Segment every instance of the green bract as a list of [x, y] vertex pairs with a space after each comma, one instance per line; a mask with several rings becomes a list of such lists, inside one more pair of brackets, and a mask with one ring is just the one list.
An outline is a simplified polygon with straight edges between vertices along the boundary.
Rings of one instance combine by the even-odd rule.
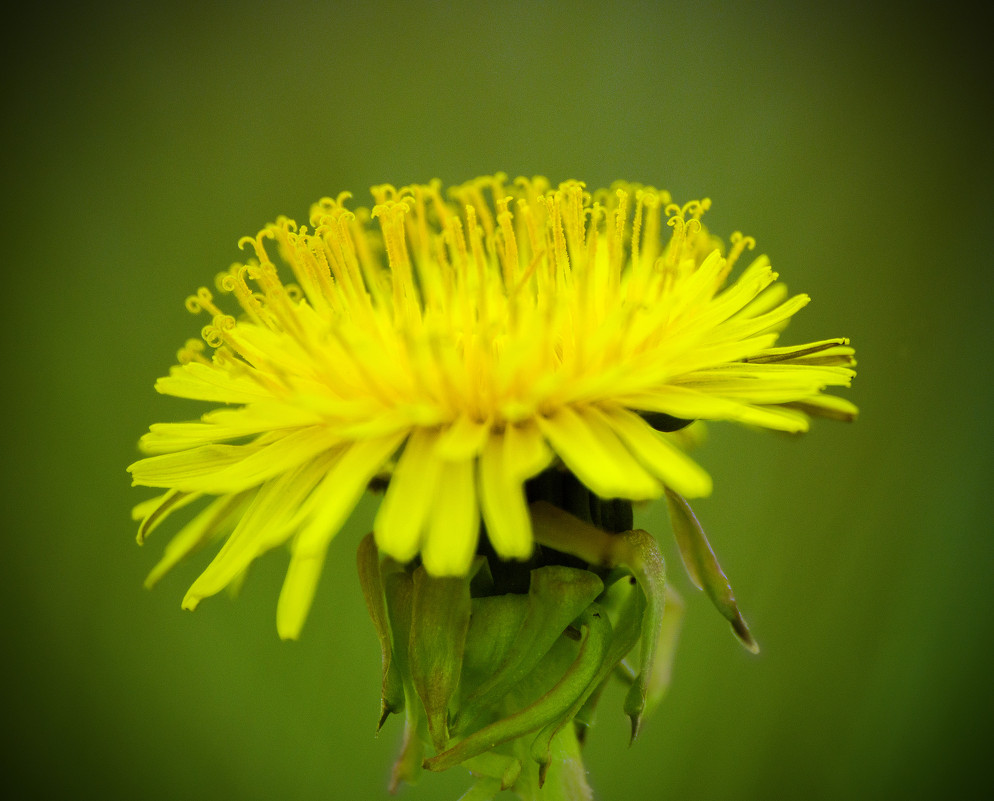
[[382, 723], [392, 713], [406, 712], [405, 740], [393, 771], [392, 786], [416, 781], [422, 768], [437, 772], [462, 764], [477, 778], [470, 798], [490, 798], [502, 789], [512, 789], [527, 799], [544, 786], [544, 799], [591, 797], [577, 752], [603, 688], [614, 674], [631, 684], [624, 706], [636, 735], [644, 710], [658, 701], [664, 691], [682, 607], [666, 589], [663, 561], [654, 538], [642, 531], [609, 532], [541, 500], [531, 506], [537, 539], [546, 544], [536, 558], [507, 577], [508, 564], [478, 556], [470, 573], [462, 578], [434, 578], [417, 562], [404, 565], [379, 554], [371, 534], [362, 541], [358, 554], [360, 582], [383, 650]]

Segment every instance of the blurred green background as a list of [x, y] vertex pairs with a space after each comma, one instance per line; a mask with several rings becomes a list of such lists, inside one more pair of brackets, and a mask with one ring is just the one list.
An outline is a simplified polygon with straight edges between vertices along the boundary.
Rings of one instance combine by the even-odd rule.
[[[603, 185], [620, 177], [667, 187], [681, 200], [710, 195], [712, 231], [752, 233], [791, 287], [815, 298], [787, 333], [787, 342], [850, 335], [858, 349], [860, 376], [850, 394], [863, 416], [851, 427], [822, 422], [799, 440], [716, 426], [699, 458], [716, 478], [716, 493], [697, 507], [763, 650], [752, 658], [669, 560], [689, 606], [671, 694], [630, 750], [619, 691], [605, 698], [586, 753], [598, 799], [963, 799], [988, 768], [992, 703], [991, 381], [992, 75], [983, 26], [955, 4], [887, 11], [896, 4], [532, 3], [489, 4], [166, 3], [47, 9], [4, 29], [4, 290], [11, 307], [2, 317], [6, 443], [3, 461], [4, 781], [20, 799], [382, 799], [401, 727], [394, 719], [376, 739], [378, 648], [353, 573], [354, 549], [373, 512], [366, 504], [336, 543], [303, 639], [282, 644], [275, 633], [275, 602], [287, 559], [279, 552], [258, 563], [238, 599], [212, 598], [195, 615], [180, 611], [180, 598], [210, 555], [186, 563], [150, 594], [140, 586], [165, 538], [137, 548], [128, 509], [149, 493], [131, 489], [125, 471], [149, 422], [193, 417], [202, 408], [156, 395], [151, 386], [199, 324], [183, 309], [183, 297], [241, 256], [235, 243], [281, 213], [304, 218], [312, 200], [349, 188], [363, 204], [373, 183], [465, 179], [495, 170]], [[468, 778], [456, 770], [402, 791], [405, 799], [456, 799]], [[642, 520], [670, 547], [664, 512], [654, 508]]]

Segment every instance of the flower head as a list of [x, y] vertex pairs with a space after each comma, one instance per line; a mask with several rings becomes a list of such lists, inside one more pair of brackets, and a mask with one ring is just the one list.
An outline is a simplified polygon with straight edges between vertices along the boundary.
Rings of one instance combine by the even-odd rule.
[[205, 287], [186, 300], [189, 311], [208, 315], [202, 342], [190, 341], [158, 392], [226, 405], [193, 422], [154, 424], [140, 442], [147, 457], [129, 466], [135, 484], [163, 488], [166, 493], [137, 507], [140, 541], [173, 510], [205, 496], [213, 499], [174, 537], [150, 582], [206, 540], [227, 536], [223, 546], [183, 600], [188, 609], [238, 579], [257, 555], [288, 542], [292, 555], [276, 615], [281, 637], [297, 637], [310, 605], [328, 546], [370, 484], [387, 486], [374, 526], [378, 551], [402, 564], [418, 557], [432, 576], [465, 576], [478, 550], [481, 529], [498, 558], [525, 560], [534, 547], [525, 483], [557, 461], [598, 497], [645, 501], [671, 491], [690, 498], [709, 494], [712, 482], [670, 431], [691, 420], [728, 420], [788, 432], [805, 431], [810, 414], [852, 419], [854, 406], [821, 390], [851, 383], [852, 351], [845, 339], [778, 347], [778, 333], [809, 297], [788, 297], [764, 256], [730, 278], [751, 239], [734, 233], [727, 249], [700, 224], [709, 200], [676, 205], [665, 192], [627, 184], [590, 192], [578, 181], [551, 188], [544, 178], [509, 182], [499, 174], [455, 187], [445, 197], [438, 182], [408, 187], [375, 186], [373, 209], [347, 210], [348, 193], [314, 204], [307, 227], [283, 217], [240, 243], [253, 257], [217, 276], [217, 288], [237, 301], [237, 318]]

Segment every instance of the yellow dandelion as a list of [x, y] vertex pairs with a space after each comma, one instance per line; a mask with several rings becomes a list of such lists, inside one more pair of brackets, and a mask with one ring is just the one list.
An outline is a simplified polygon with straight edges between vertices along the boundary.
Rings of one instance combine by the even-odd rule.
[[675, 429], [688, 420], [727, 420], [788, 432], [806, 431], [811, 414], [851, 420], [856, 407], [822, 391], [852, 381], [853, 352], [845, 338], [778, 347], [779, 330], [809, 301], [807, 295], [788, 296], [764, 255], [730, 278], [751, 238], [733, 233], [727, 249], [700, 224], [709, 200], [674, 205], [666, 192], [628, 184], [591, 192], [579, 181], [560, 184], [495, 175], [442, 192], [440, 184], [373, 187], [373, 209], [347, 210], [348, 193], [314, 204], [307, 227], [283, 217], [240, 243], [254, 257], [217, 276], [217, 290], [233, 295], [241, 312], [233, 317], [206, 287], [186, 300], [189, 311], [208, 315], [202, 342], [190, 341], [156, 389], [165, 394], [226, 405], [193, 422], [153, 424], [139, 445], [147, 457], [129, 466], [134, 484], [165, 489], [165, 493], [136, 507], [140, 542], [172, 512], [205, 497], [208, 502], [173, 538], [148, 584], [206, 541], [227, 539], [183, 600], [187, 609], [238, 580], [259, 554], [288, 543], [292, 556], [278, 604], [277, 623], [281, 637], [297, 637], [309, 609], [329, 544], [371, 483], [387, 487], [373, 526], [379, 551], [403, 563], [419, 557], [433, 576], [464, 575], [485, 536], [500, 559], [526, 560], [534, 546], [525, 482], [558, 463], [597, 496], [638, 501], [674, 494], [697, 498], [711, 492], [711, 478], [686, 453]]

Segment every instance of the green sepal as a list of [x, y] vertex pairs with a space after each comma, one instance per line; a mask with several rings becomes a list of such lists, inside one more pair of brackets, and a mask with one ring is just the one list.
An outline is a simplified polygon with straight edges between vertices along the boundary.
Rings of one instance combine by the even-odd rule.
[[612, 588], [608, 602], [612, 601], [623, 592], [626, 596], [618, 612], [613, 626], [608, 622], [609, 640], [600, 666], [593, 679], [569, 710], [557, 720], [545, 727], [533, 741], [530, 752], [532, 757], [540, 766], [539, 778], [540, 786], [544, 783], [548, 767], [551, 761], [551, 751], [553, 740], [560, 730], [572, 720], [582, 727], [588, 725], [592, 720], [594, 707], [615, 666], [635, 647], [641, 635], [646, 599], [640, 588], [621, 584]]
[[393, 660], [390, 627], [382, 579], [379, 553], [375, 544], [374, 537], [371, 532], [362, 539], [357, 550], [357, 567], [361, 589], [380, 644], [382, 671], [381, 694], [381, 712], [377, 728], [378, 732], [389, 715], [402, 711], [404, 707], [404, 695], [402, 678]]
[[402, 782], [413, 784], [418, 780], [422, 767], [425, 740], [427, 733], [420, 703], [410, 678], [410, 667], [407, 647], [410, 640], [414, 580], [409, 573], [399, 570], [384, 573], [382, 577], [385, 597], [390, 626], [392, 650], [395, 664], [402, 677], [406, 711], [404, 738], [400, 754], [393, 767], [390, 785], [392, 791], [396, 791]]
[[[581, 745], [573, 728], [565, 726], [552, 741], [551, 758], [548, 769], [544, 774], [545, 783], [536, 791], [532, 791], [530, 795], [521, 794], [522, 798], [529, 798], [538, 801], [593, 801], [594, 796], [586, 778], [586, 772], [580, 752]], [[525, 790], [532, 790], [529, 785]]]
[[[646, 700], [643, 716], [650, 714], [660, 703], [669, 687], [677, 642], [685, 610], [685, 605], [682, 599], [671, 587], [667, 586], [663, 616], [657, 633], [655, 654], [652, 670], [646, 681]], [[624, 660], [616, 665], [614, 673], [629, 688], [636, 680], [636, 673]], [[583, 725], [590, 725], [584, 709], [577, 715], [577, 722]]]
[[664, 614], [666, 577], [664, 562], [656, 540], [644, 530], [634, 530], [618, 535], [626, 541], [628, 553], [625, 563], [631, 570], [645, 596], [646, 604], [641, 623], [639, 667], [635, 681], [626, 696], [624, 708], [631, 721], [631, 742], [637, 738], [646, 704], [648, 682], [653, 673], [656, 655], [657, 635]]
[[453, 730], [458, 733], [466, 732], [478, 717], [499, 703], [501, 699], [534, 669], [564, 631], [603, 590], [603, 581], [590, 571], [558, 565], [551, 565], [532, 569], [528, 595], [528, 609], [509, 651], [497, 670], [474, 691], [463, 703], [460, 711], [453, 722]]
[[703, 529], [688, 503], [683, 497], [667, 488], [666, 497], [672, 527], [687, 572], [692, 581], [699, 589], [703, 589], [721, 614], [730, 622], [733, 631], [742, 644], [753, 653], [759, 653], [759, 646], [753, 638], [736, 602], [730, 583], [720, 566]]
[[444, 749], [448, 740], [448, 707], [459, 682], [471, 610], [470, 583], [472, 574], [462, 577], [431, 577], [422, 565], [414, 571], [411, 627], [408, 652], [412, 682], [425, 711], [432, 742], [437, 750]]
[[495, 665], [501, 664], [514, 644], [515, 637], [528, 612], [528, 596], [513, 594], [473, 598], [471, 619], [466, 641], [463, 669], [463, 681], [460, 686], [460, 693], [465, 697], [492, 675]]
[[594, 603], [583, 611], [579, 619], [581, 643], [578, 655], [558, 683], [537, 700], [520, 711], [477, 730], [451, 748], [425, 761], [424, 767], [433, 771], [443, 771], [504, 743], [541, 729], [570, 709], [590, 684], [602, 664], [609, 636], [610, 626], [606, 616]]
[[609, 683], [609, 678], [596, 686], [574, 717], [573, 722], [577, 739], [582, 746], [585, 742], [588, 730], [592, 727], [595, 721], [597, 705]]
[[491, 777], [484, 777], [476, 780], [473, 784], [457, 801], [493, 801], [497, 794], [506, 788], [503, 787], [499, 779]]
[[670, 684], [677, 643], [682, 625], [685, 609], [685, 604], [679, 594], [668, 585], [666, 589], [664, 611], [657, 634], [655, 658], [652, 672], [647, 681], [646, 715], [655, 709], [665, 696]]
[[393, 764], [389, 786], [391, 794], [395, 794], [403, 782], [412, 785], [417, 783], [422, 772], [422, 764], [424, 756], [424, 742], [420, 732], [422, 720], [408, 712], [405, 722], [403, 738], [399, 755]]
[[[622, 656], [614, 660], [616, 663], [637, 644], [641, 625], [641, 616], [644, 609], [644, 597], [630, 572], [622, 568], [613, 568], [603, 578], [606, 590], [597, 600], [607, 612], [615, 630], [612, 636], [611, 654], [615, 654], [618, 650], [615, 645], [630, 636], [630, 644]], [[597, 703], [609, 683], [612, 670], [618, 670], [618, 665], [611, 665], [611, 660], [609, 656], [605, 661], [606, 677], [595, 687], [574, 717], [574, 722], [578, 739], [581, 744], [585, 741], [586, 732], [594, 723]], [[631, 605], [640, 603], [633, 625], [631, 619]], [[634, 674], [629, 674], [626, 686], [634, 680]], [[628, 621], [622, 616], [627, 614]], [[629, 631], [628, 636], [624, 632]]]
[[505, 755], [490, 751], [467, 760], [463, 764], [473, 775], [499, 780], [499, 790], [507, 790], [514, 785], [521, 773], [522, 768], [521, 761], [513, 756]]
[[649, 533], [639, 529], [614, 534], [606, 532], [580, 520], [545, 501], [537, 501], [530, 505], [534, 536], [538, 542], [582, 559], [590, 564], [608, 568], [625, 567], [632, 573], [644, 593], [647, 603], [641, 626], [641, 643], [638, 674], [626, 697], [625, 710], [631, 720], [633, 741], [637, 737], [646, 700], [646, 683], [652, 671], [656, 645], [656, 634], [662, 618], [665, 600], [665, 570], [663, 558], [656, 541]]

